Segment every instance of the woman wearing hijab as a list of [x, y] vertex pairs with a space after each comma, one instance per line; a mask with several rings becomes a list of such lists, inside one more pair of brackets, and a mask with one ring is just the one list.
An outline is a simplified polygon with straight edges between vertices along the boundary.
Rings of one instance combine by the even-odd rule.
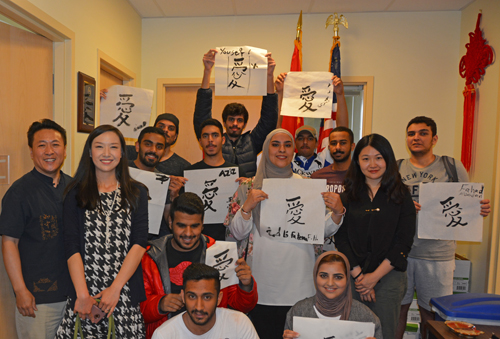
[[[276, 241], [260, 236], [260, 202], [268, 198], [266, 192], [262, 191], [263, 180], [267, 178], [302, 179], [299, 175], [293, 173], [290, 165], [292, 160], [295, 147], [292, 135], [284, 129], [276, 129], [269, 134], [264, 142], [262, 159], [260, 163], [254, 180], [241, 185], [235, 195], [231, 204], [230, 212], [226, 221], [231, 234], [235, 239], [240, 241], [240, 255], [245, 257], [259, 286], [259, 300], [257, 305], [250, 314], [255, 327], [261, 339], [282, 337], [287, 311], [298, 301], [314, 294], [314, 283], [309, 271], [315, 261], [314, 245], [310, 244], [288, 243]], [[325, 217], [325, 237], [331, 236], [337, 231], [342, 215], [343, 208], [338, 196], [329, 199], [326, 205], [333, 211]], [[287, 180], [284, 184], [291, 184]]]
[[350, 268], [348, 260], [342, 253], [335, 251], [328, 251], [319, 256], [314, 267], [313, 276], [316, 291], [315, 295], [300, 301], [293, 306], [287, 314], [285, 329], [283, 334], [283, 338], [297, 338], [300, 334], [293, 331], [293, 316], [301, 317], [340, 320], [347, 320], [361, 322], [371, 322], [375, 324], [375, 337], [367, 337], [367, 339], [382, 339], [382, 331], [379, 319], [369, 308], [360, 302], [352, 299], [351, 286], [349, 276]]

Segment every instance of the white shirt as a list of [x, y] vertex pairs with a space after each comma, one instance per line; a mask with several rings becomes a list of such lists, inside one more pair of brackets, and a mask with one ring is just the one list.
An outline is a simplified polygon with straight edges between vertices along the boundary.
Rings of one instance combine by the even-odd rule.
[[168, 320], [155, 330], [152, 339], [218, 339], [222, 338], [227, 339], [259, 339], [259, 338], [253, 325], [247, 316], [239, 311], [223, 308], [217, 308], [215, 316], [216, 317], [216, 321], [214, 325], [209, 331], [202, 335], [195, 335], [187, 328], [184, 322], [183, 317], [184, 312]]

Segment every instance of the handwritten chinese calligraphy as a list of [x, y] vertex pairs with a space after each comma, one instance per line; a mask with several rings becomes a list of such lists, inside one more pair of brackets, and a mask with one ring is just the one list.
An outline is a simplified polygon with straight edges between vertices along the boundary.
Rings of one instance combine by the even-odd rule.
[[214, 186], [217, 181], [217, 179], [212, 179], [214, 180], [206, 180], [204, 184], [205, 184], [205, 188], [202, 192], [202, 199], [204, 203], [204, 210], [206, 211], [209, 209], [213, 211], [213, 212], [217, 212], [217, 210], [212, 207], [213, 201], [213, 199], [217, 196], [217, 192], [220, 188], [218, 186]]
[[134, 168], [129, 168], [130, 176], [134, 179], [142, 183], [148, 187], [148, 192], [150, 199], [148, 203], [149, 229], [149, 233], [154, 234], [158, 234], [165, 206], [167, 195], [170, 177], [164, 174], [145, 171]]
[[300, 203], [300, 196], [295, 197], [290, 199], [286, 199], [288, 207], [286, 213], [290, 215], [290, 219], [286, 221], [292, 224], [297, 224], [304, 225], [304, 223], [300, 221], [304, 205]]
[[333, 93], [332, 74], [328, 72], [289, 72], [285, 80], [284, 87], [284, 99], [281, 114], [288, 116], [297, 116], [307, 118], [330, 118], [332, 110], [336, 111], [336, 104], [332, 104]]
[[238, 167], [229, 167], [227, 168], [220, 168], [197, 170], [193, 170], [185, 171], [184, 175], [188, 180], [185, 187], [186, 192], [194, 192], [203, 200], [205, 213], [204, 220], [204, 224], [211, 224], [222, 223], [228, 211], [229, 199], [238, 188], [238, 183], [234, 181], [238, 176]]
[[236, 266], [235, 264], [238, 259], [237, 246], [235, 242], [231, 242], [217, 241], [216, 243], [207, 249], [205, 263], [210, 266], [218, 270], [220, 275], [219, 278], [221, 282], [221, 289], [238, 283], [238, 279], [235, 270]]
[[265, 56], [268, 51], [257, 48], [246, 46], [240, 46], [236, 47], [217, 47], [218, 52], [215, 58], [215, 95], [266, 95], [267, 77], [267, 59]]
[[421, 205], [421, 209], [418, 215], [418, 237], [424, 239], [460, 240], [467, 241], [482, 241], [482, 218], [479, 213], [480, 200], [482, 200], [484, 195], [484, 185], [475, 183], [427, 183], [418, 185], [419, 191], [419, 202]]
[[461, 224], [462, 218], [460, 215], [462, 211], [462, 209], [459, 204], [460, 203], [455, 203], [454, 205], [453, 201], [454, 197], [450, 197], [445, 200], [440, 202], [443, 207], [442, 213], [446, 217], [450, 217], [451, 221], [446, 225], [446, 227], [450, 227], [448, 226], [454, 227], [458, 225], [462, 226], [466, 226], [468, 223], [466, 222]]
[[314, 96], [317, 92], [313, 90], [311, 90], [311, 86], [304, 86], [306, 87], [302, 87], [302, 93], [300, 97], [304, 102], [304, 104], [298, 109], [301, 110], [304, 108], [303, 112], [308, 111], [308, 110], [313, 112], [317, 110], [312, 108], [313, 104], [312, 101], [314, 100]]
[[326, 180], [322, 179], [312, 180], [280, 179], [264, 179], [262, 190], [268, 194], [269, 198], [261, 203], [260, 235], [275, 240], [283, 242], [323, 244], [324, 240], [324, 224], [325, 206], [321, 194], [325, 189]]
[[126, 138], [137, 138], [141, 130], [147, 126], [150, 119], [153, 96], [153, 91], [149, 90], [125, 86], [112, 86], [108, 89], [107, 98], [101, 100], [101, 115], [100, 124], [109, 124], [118, 128]]

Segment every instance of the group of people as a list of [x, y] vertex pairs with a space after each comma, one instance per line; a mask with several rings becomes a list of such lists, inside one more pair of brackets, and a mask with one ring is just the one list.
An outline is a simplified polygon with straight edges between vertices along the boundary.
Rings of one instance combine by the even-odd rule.
[[[203, 153], [203, 160], [192, 165], [171, 150], [179, 134], [179, 119], [172, 113], [158, 115], [154, 126], [143, 128], [134, 147], [127, 146], [120, 130], [110, 125], [97, 126], [88, 136], [78, 168], [72, 178], [61, 171], [66, 152], [66, 132], [60, 125], [48, 119], [33, 123], [28, 130], [28, 144], [35, 168], [15, 182], [3, 197], [0, 225], [4, 263], [16, 297], [16, 328], [20, 338], [71, 338], [80, 322], [85, 337], [102, 338], [112, 326], [118, 338], [296, 338], [301, 334], [293, 331], [293, 316], [375, 323], [374, 338], [401, 338], [406, 324], [406, 314], [416, 289], [423, 322], [431, 318], [429, 298], [452, 293], [455, 242], [451, 241], [418, 239], [416, 235], [416, 216], [421, 207], [418, 202], [418, 183], [425, 182], [468, 181], [467, 174], [460, 161], [432, 154], [438, 138], [435, 121], [427, 117], [415, 117], [406, 126], [407, 145], [412, 157], [397, 161], [389, 141], [379, 134], [370, 134], [355, 143], [352, 131], [347, 126], [347, 114], [342, 81], [334, 76], [333, 81], [338, 101], [338, 126], [330, 133], [327, 151], [316, 154], [317, 135], [314, 128], [304, 125], [293, 134], [279, 127], [279, 110], [285, 73], [274, 79], [274, 61], [268, 53], [267, 95], [263, 99], [260, 120], [252, 131], [244, 132], [249, 115], [243, 104], [228, 104], [223, 111], [223, 124], [211, 117], [212, 95], [209, 83], [216, 51], [211, 50], [203, 56], [204, 71], [202, 85], [198, 91], [193, 119], [195, 131]], [[292, 181], [308, 178], [328, 181], [322, 196], [325, 205], [324, 246], [281, 242], [260, 236], [261, 203], [270, 196], [262, 190], [264, 179], [278, 178]], [[185, 170], [239, 167], [239, 187], [230, 201], [226, 218], [217, 224], [204, 224], [205, 206], [200, 196], [185, 191]], [[170, 175], [170, 181], [159, 234], [148, 234], [148, 188], [130, 177], [129, 167]], [[239, 284], [221, 288], [219, 271], [204, 264], [207, 250], [218, 241], [237, 241], [239, 258], [234, 265]], [[477, 212], [486, 217], [490, 212], [489, 200], [484, 199]], [[261, 151], [263, 156], [257, 166], [257, 156]]]

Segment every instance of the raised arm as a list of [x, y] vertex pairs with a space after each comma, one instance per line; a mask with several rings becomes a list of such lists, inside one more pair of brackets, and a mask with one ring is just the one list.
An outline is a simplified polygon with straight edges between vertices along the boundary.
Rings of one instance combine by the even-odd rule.
[[251, 138], [255, 153], [257, 154], [261, 152], [265, 139], [270, 132], [276, 128], [278, 120], [278, 103], [277, 96], [274, 89], [274, 74], [275, 62], [270, 53], [266, 54], [268, 60], [267, 83], [267, 95], [263, 97], [261, 111], [261, 115], [255, 128], [251, 132]]
[[334, 87], [334, 91], [336, 95], [337, 99], [336, 127], [337, 126], [349, 127], [348, 115], [348, 111], [344, 91], [344, 86], [342, 80], [336, 76], [333, 76], [332, 80]]
[[210, 78], [215, 59], [215, 54], [218, 51], [211, 49], [204, 55], [203, 59], [204, 69], [201, 87], [198, 91], [195, 105], [195, 109], [193, 119], [193, 123], [196, 135], [199, 140], [201, 133], [200, 127], [202, 122], [212, 117], [212, 91], [210, 88]]
[[278, 96], [278, 120], [276, 128], [281, 128], [283, 117], [281, 114], [281, 112], [283, 97], [284, 83], [287, 73], [282, 73], [280, 74], [279, 74], [275, 81], [275, 86], [276, 92]]

